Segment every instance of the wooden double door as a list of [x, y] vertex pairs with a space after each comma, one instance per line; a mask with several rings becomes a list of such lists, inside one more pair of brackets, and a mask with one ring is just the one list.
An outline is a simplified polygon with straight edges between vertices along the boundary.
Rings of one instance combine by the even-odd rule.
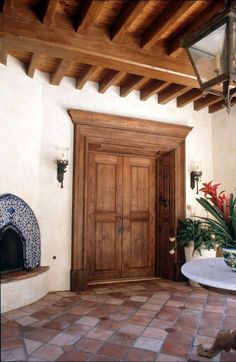
[[103, 280], [126, 277], [139, 277], [155, 275], [156, 246], [155, 234], [156, 210], [156, 159], [132, 156], [125, 156], [95, 152], [88, 152], [87, 188], [86, 259], [89, 280]]

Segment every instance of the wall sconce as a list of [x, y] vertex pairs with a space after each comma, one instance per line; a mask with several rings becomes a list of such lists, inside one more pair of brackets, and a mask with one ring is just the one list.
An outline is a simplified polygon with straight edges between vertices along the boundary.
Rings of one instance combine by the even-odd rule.
[[67, 159], [65, 159], [64, 154], [63, 152], [61, 158], [62, 159], [57, 160], [57, 179], [60, 184], [61, 182], [61, 188], [63, 188], [64, 174], [66, 172], [66, 168], [68, 165], [69, 164], [68, 159], [68, 147], [67, 149]]
[[199, 164], [197, 164], [194, 171], [191, 172], [190, 177], [190, 184], [192, 189], [196, 188], [195, 187], [195, 185], [197, 189], [196, 192], [198, 195], [198, 183], [201, 181], [202, 171], [200, 171], [200, 169]]

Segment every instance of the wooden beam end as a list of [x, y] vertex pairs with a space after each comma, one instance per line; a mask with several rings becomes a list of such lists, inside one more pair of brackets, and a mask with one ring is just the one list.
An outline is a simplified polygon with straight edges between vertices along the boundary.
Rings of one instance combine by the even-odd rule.
[[7, 56], [1, 56], [0, 59], [0, 64], [2, 64], [6, 66], [7, 64]]
[[103, 94], [106, 92], [106, 89], [99, 84], [98, 87], [98, 93]]
[[55, 75], [56, 74], [51, 74], [50, 79], [50, 84], [55, 86], [59, 86], [61, 82], [61, 79], [56, 78]]

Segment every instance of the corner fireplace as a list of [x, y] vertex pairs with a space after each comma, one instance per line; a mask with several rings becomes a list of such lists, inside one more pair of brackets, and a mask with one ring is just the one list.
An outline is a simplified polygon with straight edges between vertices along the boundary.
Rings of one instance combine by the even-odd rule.
[[0, 269], [1, 273], [5, 273], [24, 269], [27, 270], [40, 266], [40, 233], [38, 223], [32, 209], [27, 204], [27, 203], [18, 197], [12, 194], [6, 194], [1, 196], [0, 197], [0, 255], [1, 267]]

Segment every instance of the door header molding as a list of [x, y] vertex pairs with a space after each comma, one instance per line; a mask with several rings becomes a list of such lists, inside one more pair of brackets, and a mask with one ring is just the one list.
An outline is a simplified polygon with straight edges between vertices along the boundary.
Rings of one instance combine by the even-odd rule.
[[167, 136], [184, 140], [188, 134], [192, 129], [192, 127], [183, 125], [164, 122], [143, 119], [116, 115], [103, 113], [94, 112], [82, 110], [69, 109], [68, 112], [72, 120], [75, 125], [85, 125], [97, 127], [118, 129], [121, 130], [132, 131], [146, 133], [158, 135]]

